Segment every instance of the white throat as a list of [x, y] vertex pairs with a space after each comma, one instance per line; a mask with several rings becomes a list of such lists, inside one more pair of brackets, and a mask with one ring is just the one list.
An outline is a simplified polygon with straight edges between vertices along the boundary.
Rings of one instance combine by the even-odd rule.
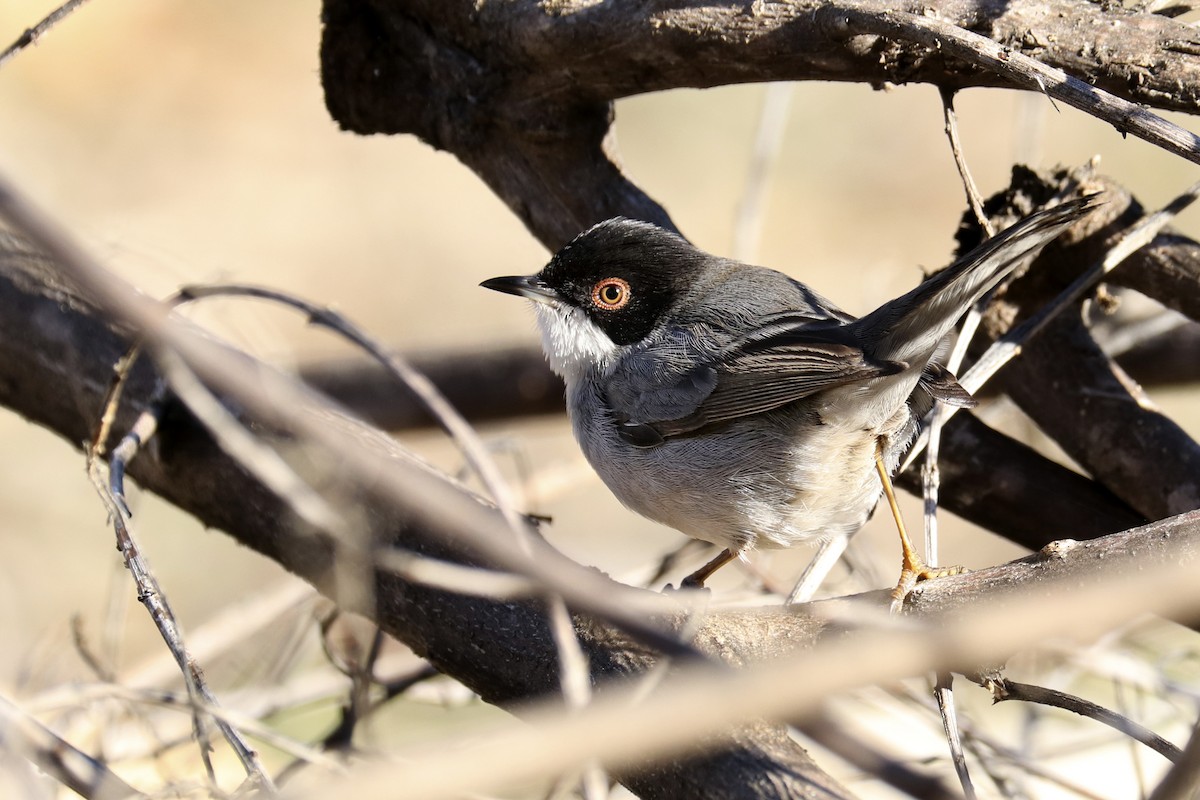
[[551, 368], [570, 385], [591, 370], [606, 371], [609, 365], [618, 354], [620, 348], [580, 309], [560, 303], [552, 304], [534, 302], [544, 352]]

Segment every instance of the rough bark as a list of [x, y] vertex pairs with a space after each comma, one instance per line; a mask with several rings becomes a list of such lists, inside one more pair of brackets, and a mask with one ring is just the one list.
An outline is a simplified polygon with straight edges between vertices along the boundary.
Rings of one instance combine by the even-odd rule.
[[[556, 249], [591, 223], [619, 214], [669, 224], [666, 211], [622, 175], [610, 134], [613, 99], [663, 89], [778, 80], [856, 81], [879, 85], [926, 81], [945, 88], [1023, 85], [1013, 75], [970, 65], [918, 40], [913, 23], [924, 18], [990, 37], [1009, 53], [1028, 55], [1081, 79], [1080, 94], [1090, 85], [1151, 108], [1197, 112], [1200, 40], [1194, 29], [1167, 16], [1078, 0], [965, 3], [953, 0], [924, 4], [905, 22], [897, 23], [895, 5], [877, 0], [842, 5], [814, 2], [700, 3], [687, 0], [636, 2], [473, 3], [462, 0], [326, 0], [323, 7], [322, 78], [330, 114], [346, 129], [362, 133], [409, 133], [455, 155], [477, 173], [549, 248]], [[1111, 120], [1124, 130], [1137, 121], [1140, 112], [1132, 107]], [[878, 23], [875, 34], [857, 34], [868, 20]]]
[[[998, 377], [998, 385], [1090, 475], [1150, 520], [1200, 507], [1200, 446], [1176, 423], [1161, 413], [1132, 379], [1099, 347], [1077, 306], [1055, 318]], [[1119, 186], [1104, 178], [1093, 178], [1088, 188], [1104, 190], [1108, 203], [1089, 221], [1090, 229], [1069, 247], [1055, 242], [1022, 278], [1010, 285], [986, 317], [984, 329], [994, 340], [1037, 311], [1101, 258], [1125, 229], [1143, 215], [1142, 207]], [[1196, 318], [1200, 313], [1200, 249], [1192, 240], [1167, 231], [1110, 273], [1112, 282], [1134, 287], [1171, 308]], [[991, 200], [990, 210], [1004, 209], [1000, 222], [1006, 224], [1063, 189], [1071, 179], [1064, 174], [1041, 176], [1019, 169], [1008, 192]], [[970, 237], [963, 236], [963, 247], [971, 246]]]

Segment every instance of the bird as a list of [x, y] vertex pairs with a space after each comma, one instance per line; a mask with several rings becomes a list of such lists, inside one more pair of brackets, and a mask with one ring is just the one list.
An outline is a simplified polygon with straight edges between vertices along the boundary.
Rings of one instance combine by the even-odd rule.
[[533, 301], [542, 347], [551, 368], [563, 379], [573, 435], [596, 473], [626, 507], [688, 535], [725, 549], [682, 583], [688, 587], [702, 586], [715, 570], [754, 549], [776, 549], [848, 536], [863, 526], [886, 493], [901, 536], [902, 566], [897, 591], [946, 572], [927, 566], [910, 545], [889, 480], [935, 400], [969, 406], [974, 400], [935, 359], [941, 343], [965, 312], [1009, 273], [1089, 212], [1099, 202], [1092, 194], [1035, 212], [982, 244], [911, 290], [857, 319], [799, 281], [777, 271], [709, 254], [675, 233], [650, 223], [617, 216], [594, 225], [566, 244], [537, 274], [491, 278], [480, 286]]

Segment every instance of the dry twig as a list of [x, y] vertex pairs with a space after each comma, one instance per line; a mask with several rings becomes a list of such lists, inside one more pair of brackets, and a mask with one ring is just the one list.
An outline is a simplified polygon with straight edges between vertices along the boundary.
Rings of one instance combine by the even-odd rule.
[[55, 25], [83, 4], [87, 0], [67, 0], [38, 23], [32, 27], [25, 30], [10, 46], [0, 53], [0, 69], [20, 52], [37, 41]]

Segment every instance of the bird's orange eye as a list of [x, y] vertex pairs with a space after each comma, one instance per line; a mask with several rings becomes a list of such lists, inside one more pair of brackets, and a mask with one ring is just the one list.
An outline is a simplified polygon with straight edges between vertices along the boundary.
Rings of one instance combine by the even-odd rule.
[[623, 308], [631, 300], [631, 289], [629, 283], [623, 279], [616, 277], [610, 277], [597, 282], [592, 290], [591, 298], [594, 305], [603, 310], [614, 311]]

